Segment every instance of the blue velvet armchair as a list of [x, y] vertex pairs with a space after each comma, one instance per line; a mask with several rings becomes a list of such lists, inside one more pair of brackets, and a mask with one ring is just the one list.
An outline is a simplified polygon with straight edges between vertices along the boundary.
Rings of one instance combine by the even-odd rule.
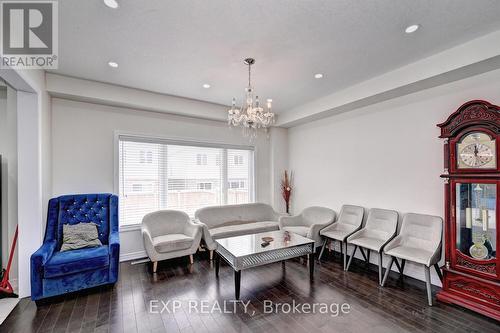
[[[80, 195], [67, 195], [49, 200], [47, 223], [43, 245], [31, 256], [31, 298], [36, 301], [45, 298], [106, 284], [113, 284], [118, 280], [119, 261], [118, 197], [111, 194], [84, 194]], [[86, 248], [61, 252], [63, 224], [89, 223], [90, 222], [97, 224], [98, 236], [103, 246], [91, 248]]]

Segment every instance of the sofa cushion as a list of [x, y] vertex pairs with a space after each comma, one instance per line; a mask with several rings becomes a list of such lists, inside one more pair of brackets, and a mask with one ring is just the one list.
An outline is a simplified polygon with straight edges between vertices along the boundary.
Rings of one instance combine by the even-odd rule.
[[245, 223], [209, 229], [210, 234], [213, 239], [218, 239], [237, 236], [271, 231], [279, 230], [279, 223], [274, 221], [263, 221], [261, 222]]
[[310, 227], [300, 226], [288, 226], [283, 228], [286, 231], [288, 231], [292, 233], [298, 234], [304, 237], [307, 237], [307, 235], [310, 229]]
[[101, 247], [79, 249], [75, 250], [62, 252], [58, 251], [53, 254], [53, 255], [44, 266], [44, 278], [49, 278], [82, 272], [88, 270], [94, 270], [98, 268], [109, 266], [109, 253], [108, 246], [99, 246]]
[[166, 234], [168, 235], [163, 235], [152, 238], [152, 242], [154, 247], [157, 252], [164, 253], [182, 250], [190, 248], [193, 243], [194, 238], [188, 236], [183, 234]]

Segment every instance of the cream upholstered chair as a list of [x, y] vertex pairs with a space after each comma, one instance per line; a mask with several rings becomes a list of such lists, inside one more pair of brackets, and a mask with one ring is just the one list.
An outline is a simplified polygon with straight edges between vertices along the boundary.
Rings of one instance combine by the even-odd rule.
[[[349, 205], [343, 205], [340, 212], [338, 220], [334, 223], [320, 231], [320, 234], [324, 240], [321, 252], [318, 259], [321, 260], [321, 258], [328, 240], [336, 240], [340, 242], [341, 253], [343, 251], [343, 268], [346, 269], [346, 259], [347, 251], [346, 238], [361, 228], [364, 214], [364, 208], [359, 206]], [[343, 248], [345, 245], [345, 251]]]
[[292, 216], [284, 216], [280, 217], [279, 222], [280, 230], [283, 230], [295, 233], [313, 240], [315, 241], [315, 247], [322, 244], [320, 234], [320, 230], [334, 222], [336, 214], [335, 211], [328, 208], [313, 206], [304, 209], [300, 215]]
[[[395, 236], [397, 231], [398, 215], [397, 211], [373, 208], [370, 210], [364, 227], [347, 238], [347, 243], [354, 245], [354, 248], [346, 268], [348, 270], [355, 254], [358, 248], [359, 248], [365, 260], [369, 263], [370, 253], [373, 250], [379, 254], [378, 262], [379, 278], [379, 284], [382, 284], [383, 252], [382, 251], [383, 247]], [[367, 254], [363, 251], [363, 249], [367, 249]]]
[[147, 253], [153, 264], [153, 272], [156, 272], [158, 261], [189, 255], [191, 264], [193, 263], [193, 256], [199, 246], [202, 234], [202, 226], [192, 222], [187, 214], [181, 211], [171, 210], [164, 210], [151, 213], [144, 216], [141, 227], [144, 245]]
[[[384, 249], [384, 253], [390, 256], [390, 260], [387, 267], [382, 284], [384, 286], [394, 261], [395, 262], [402, 276], [406, 260], [424, 265], [425, 271], [428, 304], [432, 307], [432, 296], [430, 274], [430, 266], [434, 267], [441, 281], [442, 277], [438, 263], [441, 257], [441, 247], [443, 228], [443, 221], [441, 217], [411, 213], [409, 213], [404, 216], [401, 228], [400, 234], [387, 244]], [[398, 258], [403, 259], [400, 266], [397, 260]]]

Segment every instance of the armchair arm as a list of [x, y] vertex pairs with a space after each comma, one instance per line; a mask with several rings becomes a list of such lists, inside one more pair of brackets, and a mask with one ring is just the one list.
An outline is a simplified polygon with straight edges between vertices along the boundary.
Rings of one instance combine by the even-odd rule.
[[155, 249], [154, 250], [153, 241], [151, 235], [148, 229], [144, 228], [144, 224], [141, 231], [142, 235], [144, 248], [145, 248], [146, 252], [149, 257], [153, 262], [158, 260], [157, 253]]
[[195, 223], [191, 220], [189, 220], [184, 227], [184, 234], [190, 236], [194, 238], [197, 234], [202, 232], [203, 228], [199, 223]]
[[319, 235], [320, 230], [324, 229], [325, 228], [331, 224], [330, 222], [326, 223], [316, 223], [311, 225], [310, 227], [309, 234], [314, 235]]
[[111, 283], [115, 283], [118, 278], [119, 264], [120, 248], [119, 231], [115, 231], [110, 233], [109, 238], [109, 244], [110, 266], [109, 277]]
[[281, 216], [279, 219], [280, 230], [281, 229], [283, 229], [283, 227], [290, 226], [298, 226], [302, 225], [302, 217], [301, 215], [298, 215], [294, 216]]
[[210, 233], [208, 226], [204, 223], [202, 222], [198, 219], [196, 219], [194, 223], [200, 225], [202, 228], [202, 238], [208, 250], [214, 250], [217, 248], [217, 244], [213, 239]]
[[56, 250], [57, 244], [56, 240], [52, 240], [44, 243], [42, 245], [36, 252], [32, 254], [30, 262], [31, 266], [31, 295], [33, 300], [37, 300], [43, 296], [43, 288], [42, 284], [43, 276], [43, 267], [53, 254]]

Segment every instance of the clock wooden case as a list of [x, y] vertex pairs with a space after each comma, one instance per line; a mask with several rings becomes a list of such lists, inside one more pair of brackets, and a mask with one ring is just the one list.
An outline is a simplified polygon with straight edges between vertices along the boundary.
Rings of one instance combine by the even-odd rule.
[[500, 152], [500, 107], [481, 100], [474, 100], [464, 104], [444, 122], [438, 125], [441, 130], [440, 138], [444, 138], [444, 172], [441, 176], [445, 182], [444, 190], [445, 196], [445, 265], [443, 269], [443, 287], [437, 296], [440, 301], [457, 304], [500, 321], [500, 259], [497, 254], [500, 247], [500, 216], [499, 212], [500, 182], [499, 156]]

